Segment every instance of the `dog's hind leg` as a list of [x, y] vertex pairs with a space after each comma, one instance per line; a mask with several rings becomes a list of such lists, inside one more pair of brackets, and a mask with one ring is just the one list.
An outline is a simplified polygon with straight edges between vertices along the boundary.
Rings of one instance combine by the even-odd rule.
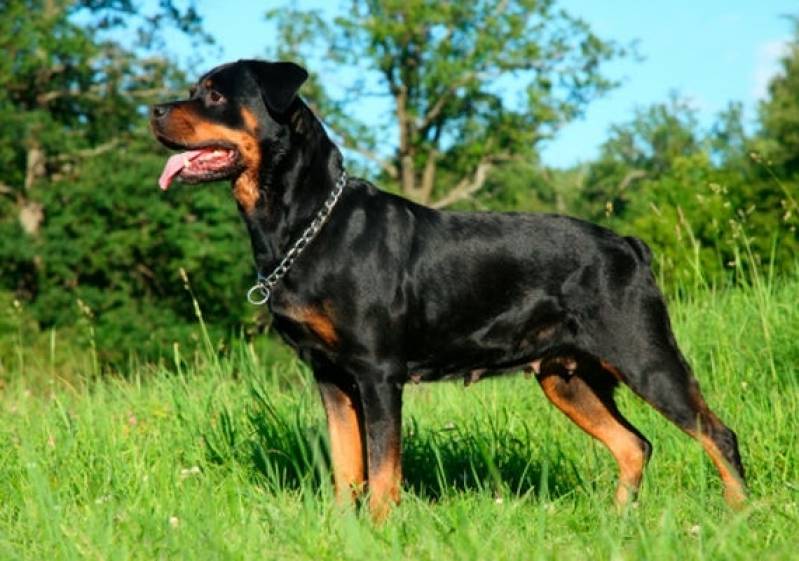
[[661, 348], [643, 370], [625, 372], [625, 380], [634, 392], [638, 394], [677, 426], [700, 442], [717, 469], [723, 482], [725, 499], [732, 506], [738, 506], [745, 498], [745, 477], [736, 436], [707, 405], [700, 391], [698, 383], [678, 350], [674, 348]]
[[600, 441], [610, 450], [618, 465], [620, 474], [615, 496], [616, 504], [621, 507], [630, 502], [637, 492], [641, 482], [643, 470], [651, 452], [651, 446], [645, 437], [620, 414], [613, 399], [613, 393], [616, 382], [610, 374], [597, 365], [587, 370], [583, 365], [578, 373], [571, 373], [557, 360], [545, 361], [540, 365], [540, 373], [537, 378], [544, 392], [551, 402], [587, 433]]
[[725, 499], [732, 506], [738, 506], [745, 498], [745, 477], [736, 436], [707, 405], [700, 391], [698, 383], [677, 346], [671, 330], [665, 305], [659, 297], [649, 299], [638, 316], [628, 320], [625, 326], [616, 330], [606, 329], [602, 331], [607, 339], [601, 346], [605, 351], [596, 354], [618, 370], [619, 376], [632, 390], [685, 432], [699, 441], [715, 465], [723, 482]]

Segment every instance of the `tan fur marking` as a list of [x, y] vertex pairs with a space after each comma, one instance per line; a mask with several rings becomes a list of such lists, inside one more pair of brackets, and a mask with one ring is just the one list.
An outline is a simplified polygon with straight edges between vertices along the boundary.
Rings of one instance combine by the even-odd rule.
[[242, 119], [248, 131], [255, 136], [258, 132], [259, 127], [258, 120], [252, 112], [252, 111], [245, 107], [246, 108], [242, 108], [241, 113]]
[[401, 469], [401, 454], [399, 442], [392, 442], [386, 456], [380, 465], [374, 467], [370, 466], [368, 482], [370, 514], [375, 521], [380, 522], [386, 519], [393, 505], [400, 503]]
[[233, 190], [234, 196], [239, 204], [246, 213], [251, 213], [255, 208], [260, 196], [257, 177], [253, 174], [248, 172], [243, 172], [234, 183]]
[[622, 374], [616, 367], [604, 360], [600, 361], [601, 368], [615, 377], [618, 381], [624, 381], [624, 378]]
[[745, 502], [746, 494], [743, 484], [740, 480], [728, 466], [721, 452], [713, 441], [709, 436], [702, 434], [693, 434], [702, 445], [717, 469], [724, 485], [724, 497], [726, 501], [730, 506], [735, 508], [739, 507]]
[[341, 504], [351, 503], [363, 489], [365, 477], [364, 455], [364, 449], [361, 426], [355, 405], [350, 396], [337, 388], [329, 385], [323, 390], [323, 400], [327, 416], [336, 495], [337, 501]]
[[315, 306], [300, 306], [291, 309], [288, 315], [297, 322], [305, 324], [314, 334], [328, 346], [333, 346], [337, 344], [339, 340], [338, 335], [333, 322], [333, 312], [331, 304], [326, 300], [321, 307]]
[[[711, 438], [703, 432], [690, 429], [687, 433], [699, 441], [718, 471], [724, 487], [724, 498], [731, 507], [738, 508], [742, 506], [746, 498], [746, 491], [743, 483], [727, 463], [722, 452]], [[724, 428], [723, 422], [711, 411], [699, 390], [698, 384], [692, 384], [689, 388], [690, 395], [703, 422], [703, 428]]]
[[615, 498], [617, 505], [624, 506], [632, 499], [640, 484], [646, 457], [638, 437], [619, 422], [611, 408], [577, 375], [566, 379], [557, 375], [545, 375], [539, 381], [545, 394], [554, 405], [564, 413], [584, 431], [604, 444], [614, 456], [620, 472]]
[[[239, 204], [247, 214], [253, 211], [260, 197], [260, 191], [258, 181], [258, 171], [261, 160], [260, 148], [253, 131], [245, 131], [234, 129], [217, 124], [207, 122], [184, 106], [175, 108], [172, 112], [169, 120], [162, 132], [169, 138], [177, 142], [185, 144], [197, 144], [223, 140], [232, 144], [238, 149], [246, 169], [235, 182], [233, 188], [234, 196]], [[242, 116], [246, 124], [248, 119], [243, 111]], [[246, 112], [253, 118], [252, 114]]]

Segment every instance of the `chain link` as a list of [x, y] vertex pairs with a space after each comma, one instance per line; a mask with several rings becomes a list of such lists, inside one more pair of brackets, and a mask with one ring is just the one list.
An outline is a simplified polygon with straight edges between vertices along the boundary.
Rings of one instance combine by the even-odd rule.
[[254, 305], [263, 305], [268, 302], [276, 285], [289, 271], [295, 261], [317, 235], [326, 222], [339, 199], [347, 182], [347, 172], [343, 170], [330, 194], [310, 224], [291, 247], [277, 266], [268, 276], [264, 276], [258, 271], [257, 276], [257, 281], [247, 292], [247, 300]]

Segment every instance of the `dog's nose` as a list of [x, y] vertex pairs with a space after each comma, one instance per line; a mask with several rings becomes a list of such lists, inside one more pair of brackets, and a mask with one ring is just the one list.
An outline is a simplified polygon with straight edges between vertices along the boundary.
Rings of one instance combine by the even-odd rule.
[[171, 108], [168, 104], [158, 104], [151, 107], [151, 118], [156, 119], [162, 119], [167, 115]]

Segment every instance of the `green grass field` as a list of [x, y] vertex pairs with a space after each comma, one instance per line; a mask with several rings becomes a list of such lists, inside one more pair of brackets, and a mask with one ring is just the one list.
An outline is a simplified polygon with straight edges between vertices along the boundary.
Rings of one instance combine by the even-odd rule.
[[610, 455], [547, 402], [535, 381], [516, 375], [464, 387], [457, 383], [411, 386], [406, 391], [403, 501], [384, 525], [375, 527], [365, 512], [339, 511], [332, 498], [322, 410], [310, 373], [277, 344], [237, 345], [224, 359], [181, 358], [159, 365], [132, 365], [117, 376], [96, 376], [90, 353], [65, 357], [55, 336], [46, 350], [18, 343], [2, 361], [0, 448], [0, 560], [249, 559], [632, 559], [674, 560], [714, 559], [798, 559], [799, 545], [799, 279], [772, 286], [762, 282], [731, 291], [707, 292], [671, 307], [678, 338], [695, 369], [710, 406], [738, 433], [749, 477], [752, 501], [742, 512], [732, 512], [723, 504], [716, 472], [698, 445], [626, 390], [620, 391], [621, 408], [655, 445], [638, 505], [618, 515], [611, 504], [617, 471]]

